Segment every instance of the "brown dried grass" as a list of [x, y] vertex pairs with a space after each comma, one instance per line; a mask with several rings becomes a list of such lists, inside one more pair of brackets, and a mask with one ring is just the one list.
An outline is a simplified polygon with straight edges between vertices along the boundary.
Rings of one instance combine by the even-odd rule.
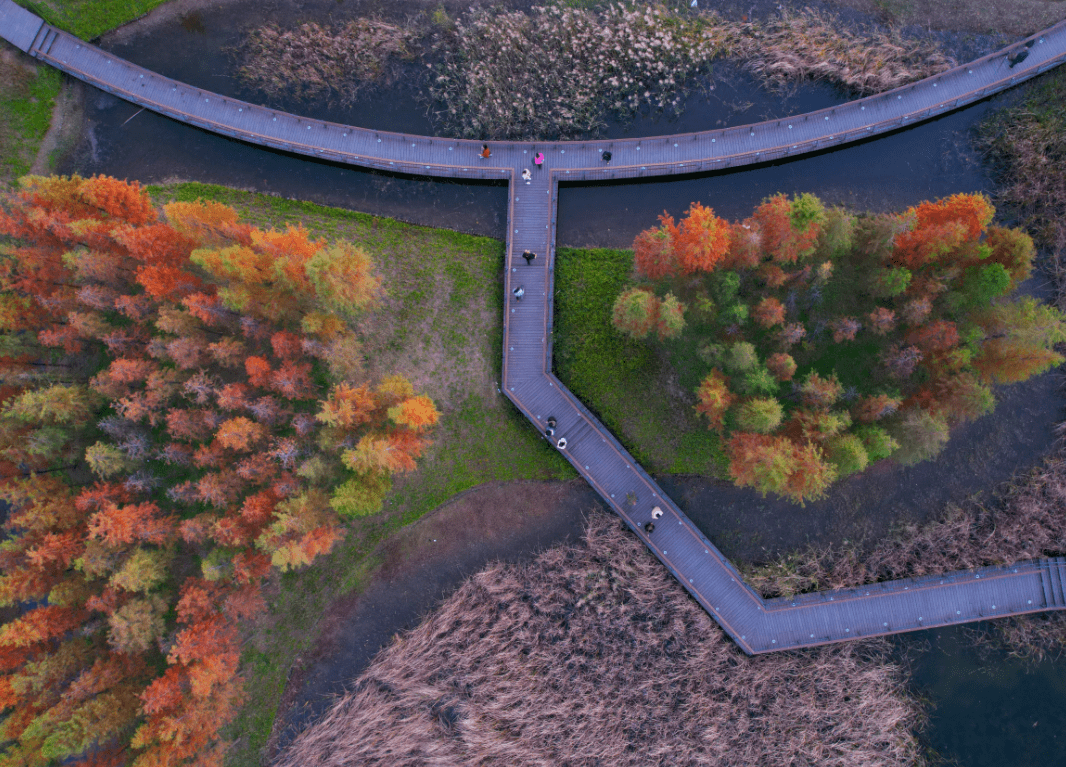
[[835, 83], [855, 93], [863, 95], [884, 91], [945, 71], [955, 65], [955, 61], [944, 55], [935, 43], [906, 39], [896, 32], [854, 31], [844, 28], [835, 16], [807, 9], [795, 13], [785, 8], [778, 17], [764, 24], [741, 25], [737, 31], [737, 52], [751, 72], [777, 86], [804, 80], [823, 80]]
[[236, 51], [243, 63], [237, 74], [249, 85], [271, 96], [289, 95], [299, 99], [316, 98], [328, 95], [350, 105], [363, 88], [373, 84], [388, 83], [397, 70], [389, 65], [393, 61], [413, 58], [409, 47], [414, 33], [392, 24], [369, 19], [358, 19], [336, 29], [327, 29], [315, 23], [306, 23], [286, 32], [271, 24], [254, 30]]
[[596, 511], [590, 518], [585, 544], [552, 549], [527, 566], [495, 564], [470, 579], [434, 614], [383, 652], [321, 721], [300, 735], [278, 764], [287, 767], [319, 765], [520, 765], [625, 767], [629, 765], [817, 765], [821, 767], [912, 765], [922, 762], [914, 732], [923, 723], [921, 707], [906, 689], [904, 670], [887, 657], [888, 644], [878, 640], [750, 658], [742, 654], [649, 552], [612, 517]]

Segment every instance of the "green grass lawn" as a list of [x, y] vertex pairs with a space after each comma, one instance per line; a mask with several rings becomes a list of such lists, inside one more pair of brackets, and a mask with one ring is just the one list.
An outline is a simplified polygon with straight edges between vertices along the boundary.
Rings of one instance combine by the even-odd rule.
[[644, 467], [653, 472], [718, 474], [723, 460], [719, 439], [695, 414], [694, 384], [678, 377], [674, 367], [651, 346], [626, 339], [611, 327], [611, 311], [615, 299], [627, 284], [632, 272], [632, 252], [606, 249], [583, 250], [563, 248], [557, 252], [555, 276], [555, 363], [558, 376], [586, 406], [593, 410]]
[[207, 198], [233, 206], [251, 224], [280, 227], [299, 222], [315, 236], [353, 241], [365, 247], [374, 259], [388, 294], [381, 306], [356, 324], [365, 346], [367, 374], [375, 378], [388, 372], [402, 373], [435, 400], [443, 415], [432, 446], [414, 473], [397, 481], [381, 514], [352, 521], [347, 539], [334, 552], [303, 571], [282, 575], [269, 595], [270, 614], [251, 631], [243, 660], [249, 701], [228, 732], [237, 742], [227, 762], [232, 765], [258, 765], [294, 657], [312, 644], [318, 619], [331, 600], [360, 588], [378, 564], [371, 554], [378, 543], [405, 524], [411, 523], [458, 493], [484, 483], [524, 479], [570, 479], [576, 474], [496, 389], [500, 373], [503, 245], [495, 240], [404, 224], [388, 219], [208, 185], [182, 184], [148, 188], [155, 202]]
[[51, 24], [84, 40], [92, 40], [106, 32], [140, 17], [162, 4], [166, 0], [16, 0], [16, 2], [44, 19]]
[[8, 185], [29, 171], [50, 124], [56, 97], [59, 93], [62, 75], [59, 71], [44, 65], [34, 65], [29, 57], [17, 54], [0, 61], [0, 185]]

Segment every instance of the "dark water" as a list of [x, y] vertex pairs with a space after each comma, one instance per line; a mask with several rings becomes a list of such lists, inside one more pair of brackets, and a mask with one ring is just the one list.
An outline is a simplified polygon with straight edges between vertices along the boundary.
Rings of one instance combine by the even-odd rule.
[[[969, 144], [970, 130], [988, 112], [1016, 99], [1018, 93], [1008, 93], [897, 134], [791, 161], [659, 182], [568, 186], [560, 194], [558, 244], [625, 247], [665, 209], [677, 216], [697, 199], [727, 218], [744, 217], [767, 194], [811, 191], [830, 203], [871, 210], [890, 210], [961, 191], [991, 191], [992, 184]], [[105, 174], [148, 182], [190, 180], [217, 183], [503, 238], [507, 190], [501, 186], [441, 182], [362, 171], [249, 146], [142, 111], [103, 92], [86, 88], [86, 134], [61, 171]], [[1031, 668], [1000, 655], [978, 657], [956, 630], [925, 633], [932, 646], [917, 659], [915, 683], [935, 706], [926, 739], [931, 748], [966, 765], [1066, 765], [1062, 731], [1066, 716], [1066, 663], [1047, 662]], [[223, 50], [239, 41], [243, 29], [271, 20], [284, 26], [304, 19], [339, 20], [364, 12], [370, 3], [310, 0], [298, 5], [244, 2], [209, 8], [110, 37], [103, 46], [139, 64], [206, 89], [262, 103], [235, 80], [232, 57]], [[607, 136], [644, 136], [739, 124], [809, 111], [846, 100], [830, 87], [807, 87], [787, 96], [765, 93], [732, 67], [717, 68], [714, 90], [695, 90], [679, 120], [644, 118], [630, 125], [611, 124]], [[413, 68], [392, 87], [370, 95], [351, 108], [272, 102], [272, 106], [331, 120], [382, 129], [427, 133], [438, 132], [418, 97], [419, 75]]]
[[929, 725], [921, 740], [930, 750], [965, 767], [1061, 767], [1066, 761], [1066, 662], [1046, 660], [1037, 664], [1025, 662], [1002, 653], [977, 652], [969, 636], [972, 629], [952, 628], [919, 633], [903, 641], [912, 646], [923, 641], [929, 644], [924, 652], [912, 653], [913, 688], [931, 704]]

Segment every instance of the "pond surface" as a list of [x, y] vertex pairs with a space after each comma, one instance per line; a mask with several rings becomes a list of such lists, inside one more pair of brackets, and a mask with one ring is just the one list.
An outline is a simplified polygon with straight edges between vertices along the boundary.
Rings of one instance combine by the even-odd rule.
[[[970, 131], [986, 113], [1018, 99], [1018, 92], [1009, 92], [936, 120], [880, 138], [791, 161], [665, 181], [566, 186], [560, 194], [558, 245], [629, 247], [636, 233], [655, 224], [659, 212], [681, 215], [692, 201], [701, 201], [726, 218], [744, 218], [764, 197], [779, 192], [811, 191], [827, 202], [864, 210], [892, 210], [957, 192], [992, 191], [992, 184], [969, 143]], [[86, 128], [80, 145], [66, 160], [61, 172], [101, 173], [148, 182], [191, 180], [222, 184], [502, 238], [506, 213], [506, 189], [500, 185], [443, 182], [363, 171], [242, 144], [138, 109], [101, 91], [86, 86]], [[930, 641], [931, 649], [917, 657], [915, 684], [935, 705], [925, 738], [930, 747], [964, 766], [1062, 764], [1066, 718], [1066, 663], [1047, 662], [1031, 667], [1003, 656], [976, 655], [959, 629], [923, 633], [901, 643]], [[236, 80], [233, 57], [224, 50], [238, 43], [242, 30], [271, 20], [283, 26], [310, 19], [341, 21], [366, 10], [368, 3], [313, 0], [300, 4], [236, 2], [184, 14], [163, 14], [159, 23], [139, 23], [104, 40], [103, 47], [150, 69], [225, 95], [264, 103]], [[1011, 392], [1003, 409], [973, 425], [971, 439], [952, 443], [966, 477], [953, 470], [938, 477], [895, 476], [885, 486], [895, 487], [897, 505], [914, 502], [912, 490], [920, 485], [940, 499], [992, 486], [1016, 468], [1031, 464], [1052, 440], [1051, 425], [1062, 416], [1057, 381], [1044, 377]], [[805, 112], [845, 101], [845, 96], [829, 86], [804, 87], [789, 95], [766, 93], [731, 64], [716, 66], [713, 91], [706, 86], [690, 94], [682, 117], [670, 121], [647, 116], [628, 125], [613, 121], [604, 132], [607, 137], [656, 135], [740, 124]], [[430, 134], [438, 131], [419, 98], [419, 74], [412, 68], [393, 88], [372, 93], [347, 110], [328, 105], [273, 102], [271, 106], [319, 118], [380, 129]], [[837, 512], [809, 516], [806, 523], [790, 522], [789, 514], [804, 515], [799, 510], [766, 512], [764, 529], [801, 523], [831, 529]], [[878, 491], [878, 478], [871, 474], [870, 486], [847, 502], [856, 514], [868, 513], [863, 500]], [[705, 513], [727, 515], [734, 508], [719, 494]], [[722, 547], [754, 548], [759, 542], [737, 540]], [[986, 471], [979, 456], [1005, 458]], [[935, 472], [933, 464], [907, 471]], [[678, 486], [679, 497], [698, 488]]]
[[969, 629], [955, 627], [916, 634], [908, 643], [928, 640], [928, 650], [912, 654], [913, 686], [931, 705], [929, 726], [922, 736], [922, 742], [931, 750], [963, 767], [1050, 767], [1066, 761], [1066, 662], [1048, 660], [1031, 664], [1000, 652], [979, 651], [974, 648]]

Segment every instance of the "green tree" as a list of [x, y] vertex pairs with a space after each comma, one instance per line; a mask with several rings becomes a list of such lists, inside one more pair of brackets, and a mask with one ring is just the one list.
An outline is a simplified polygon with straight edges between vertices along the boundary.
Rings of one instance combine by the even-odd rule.
[[616, 299], [612, 313], [614, 327], [620, 332], [634, 339], [641, 339], [646, 337], [656, 325], [658, 318], [660, 301], [653, 293], [645, 289], [637, 288], [625, 292]]
[[871, 463], [889, 457], [898, 447], [898, 443], [883, 428], [873, 425], [860, 425], [855, 428], [853, 432], [855, 436], [859, 437]]
[[893, 459], [906, 467], [933, 458], [941, 452], [949, 439], [949, 429], [945, 416], [936, 415], [919, 408], [913, 408], [904, 411], [897, 417], [887, 423], [886, 429], [899, 445], [893, 455]]
[[848, 433], [836, 436], [829, 439], [826, 444], [828, 459], [836, 469], [838, 477], [844, 477], [860, 472], [865, 469], [869, 461], [869, 456], [861, 438], [855, 434]]
[[775, 398], [754, 398], [744, 403], [738, 407], [735, 418], [737, 428], [742, 431], [753, 432], [759, 434], [769, 434], [776, 430], [783, 420], [783, 410], [780, 403]]

